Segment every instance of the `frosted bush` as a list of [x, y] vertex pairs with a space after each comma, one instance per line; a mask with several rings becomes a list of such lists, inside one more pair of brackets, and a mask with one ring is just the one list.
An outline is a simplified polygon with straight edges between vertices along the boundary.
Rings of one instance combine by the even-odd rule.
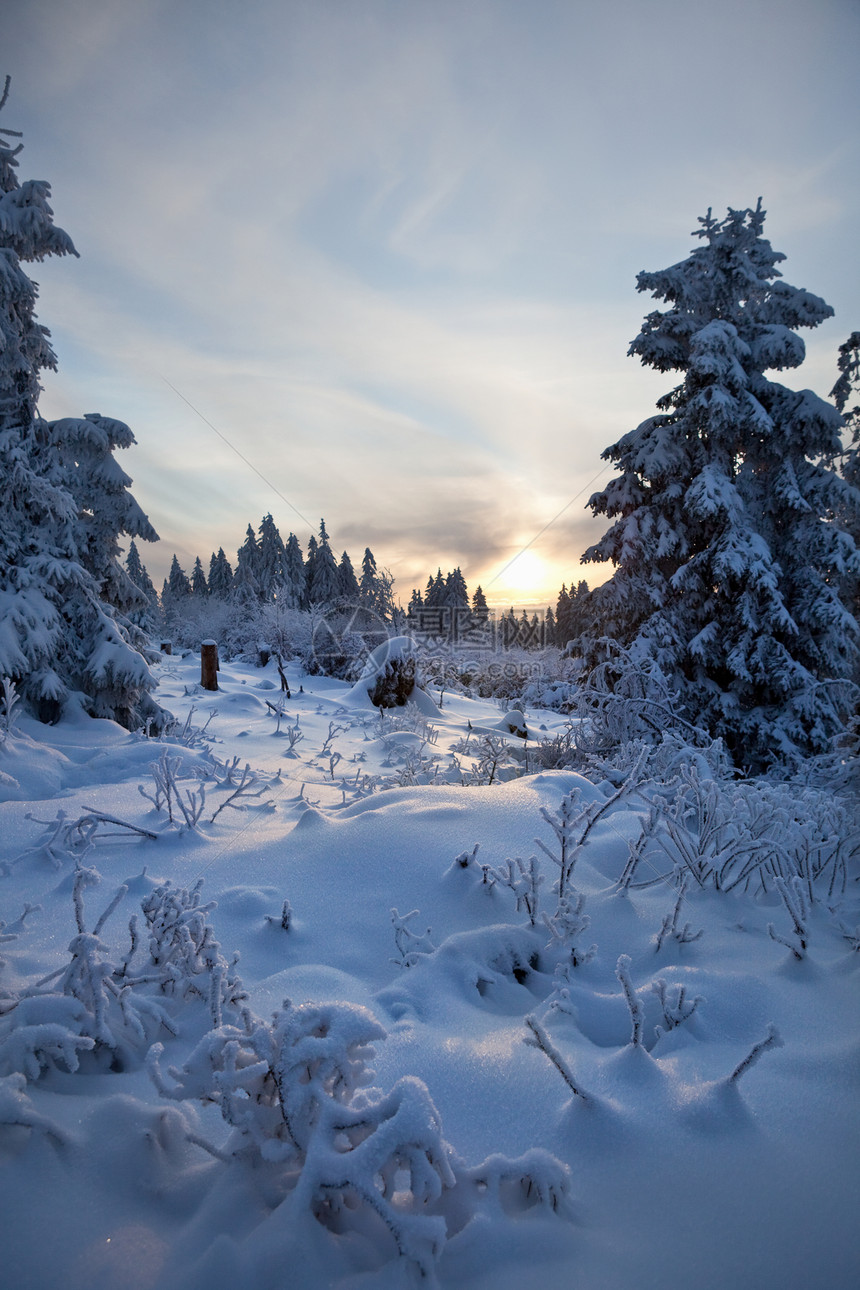
[[72, 894], [77, 932], [69, 944], [69, 964], [46, 976], [23, 993], [0, 1020], [0, 1071], [17, 1071], [35, 1081], [44, 1069], [57, 1065], [70, 1072], [78, 1070], [81, 1053], [100, 1051], [110, 1053], [112, 1065], [121, 1066], [138, 1046], [148, 1042], [161, 1027], [175, 1034], [174, 1024], [158, 1002], [132, 990], [132, 982], [126, 979], [125, 966], [117, 966], [101, 936], [104, 926], [128, 891], [121, 885], [90, 931], [85, 928], [84, 891], [100, 882], [98, 872], [77, 862]]
[[[216, 906], [215, 902], [201, 903], [202, 878], [191, 889], [176, 887], [169, 882], [156, 887], [141, 903], [148, 941], [149, 961], [139, 979], [156, 982], [162, 992], [181, 998], [199, 998], [208, 1005], [214, 1026], [220, 1025], [223, 1007], [235, 1009], [247, 998], [240, 979], [235, 972], [238, 956], [227, 962], [221, 954], [219, 945], [207, 916]], [[137, 944], [137, 927], [134, 919], [130, 925], [132, 940], [131, 959]]]
[[477, 1167], [467, 1168], [443, 1137], [441, 1119], [424, 1082], [409, 1076], [400, 1078], [387, 1093], [371, 1086], [373, 1043], [386, 1035], [367, 1008], [341, 1002], [293, 1006], [287, 999], [268, 1024], [246, 1014], [244, 1027], [222, 1026], [206, 1034], [181, 1066], [161, 1072], [162, 1044], [152, 1046], [149, 1069], [162, 1096], [178, 1100], [190, 1098], [215, 1103], [232, 1132], [225, 1146], [211, 1152], [223, 1161], [266, 1170], [286, 1210], [307, 1211], [333, 1232], [355, 1230], [394, 1246], [394, 1252], [430, 1279], [450, 1230], [486, 1202], [498, 1204], [503, 1189], [518, 1191], [521, 1209], [537, 1203], [559, 1210], [570, 1186], [567, 1168], [544, 1151], [532, 1151], [516, 1160], [494, 1155]]

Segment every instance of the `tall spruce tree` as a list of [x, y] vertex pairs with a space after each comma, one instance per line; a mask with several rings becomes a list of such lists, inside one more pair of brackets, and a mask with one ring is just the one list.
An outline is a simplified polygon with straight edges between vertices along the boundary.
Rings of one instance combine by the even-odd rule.
[[142, 560], [134, 539], [131, 540], [126, 558], [126, 569], [129, 576], [135, 585], [144, 595], [150, 603], [154, 603], [158, 597], [151, 578]]
[[446, 606], [453, 608], [468, 608], [469, 604], [467, 585], [459, 567], [447, 574], [445, 581], [444, 602]]
[[301, 608], [304, 602], [306, 593], [306, 579], [305, 566], [300, 544], [295, 534], [291, 532], [288, 537], [285, 548], [285, 572], [284, 603], [286, 608], [297, 609]]
[[331, 604], [338, 596], [339, 587], [337, 563], [331, 550], [329, 538], [325, 526], [325, 521], [321, 519], [317, 546], [308, 584], [309, 604], [322, 606]]
[[231, 595], [233, 583], [233, 570], [221, 546], [217, 553], [213, 553], [210, 559], [208, 586], [210, 596], [222, 600], [227, 600]]
[[139, 600], [127, 612], [130, 621], [145, 632], [152, 632], [156, 630], [158, 622], [158, 599], [156, 589], [148, 572], [142, 561], [134, 539], [131, 540], [126, 558], [126, 570], [129, 578], [139, 593]]
[[338, 594], [340, 599], [352, 605], [357, 604], [359, 593], [359, 584], [350, 558], [347, 551], [343, 551], [338, 568]]
[[308, 541], [306, 557], [304, 562], [305, 582], [302, 598], [301, 608], [307, 610], [312, 605], [311, 590], [314, 580], [318, 551], [318, 544], [315, 536], [311, 534]]
[[205, 572], [199, 555], [195, 560], [190, 580], [191, 591], [193, 595], [199, 599], [207, 597], [209, 593], [208, 585]]
[[233, 582], [233, 595], [241, 604], [249, 604], [260, 600], [259, 567], [259, 547], [253, 527], [250, 523], [247, 528], [245, 541], [237, 552], [237, 562]]
[[[24, 699], [44, 720], [58, 720], [70, 691], [80, 693], [93, 715], [113, 718], [130, 727], [164, 716], [150, 697], [155, 684], [145, 660], [131, 642], [132, 626], [118, 605], [128, 604], [131, 587], [117, 560], [119, 532], [156, 536], [126, 490], [130, 481], [113, 461], [112, 449], [132, 441], [128, 428], [98, 417], [47, 424], [37, 413], [41, 371], [57, 367], [48, 332], [35, 318], [36, 287], [21, 264], [76, 253], [70, 237], [53, 223], [49, 185], [42, 181], [17, 181], [18, 133], [0, 126], [0, 568], [0, 674], [15, 681]], [[98, 472], [90, 478], [77, 470], [73, 441], [94, 460]], [[10, 82], [7, 77], [0, 108], [5, 107]]]
[[259, 530], [258, 543], [257, 579], [261, 601], [265, 603], [281, 599], [286, 576], [285, 566], [286, 554], [283, 540], [270, 513], [263, 517]]
[[189, 599], [192, 593], [191, 582], [178, 562], [178, 557], [174, 552], [168, 576], [164, 583], [163, 598], [168, 600], [174, 605], [179, 605]]
[[784, 259], [763, 236], [764, 212], [760, 201], [755, 209], [731, 210], [720, 222], [709, 214], [699, 221], [701, 244], [684, 260], [663, 271], [638, 274], [637, 286], [669, 306], [648, 315], [629, 352], [660, 372], [680, 372], [682, 381], [657, 402], [660, 411], [603, 453], [621, 472], [588, 505], [615, 520], [603, 539], [584, 554], [585, 561], [613, 561], [616, 573], [589, 598], [597, 625], [582, 644], [588, 662], [605, 657], [597, 635], [614, 637], [638, 659], [655, 661], [677, 691], [684, 715], [724, 739], [739, 765], [755, 769], [823, 750], [841, 723], [840, 699], [857, 648], [858, 626], [839, 598], [839, 586], [857, 563], [856, 546], [844, 527], [832, 520], [860, 500], [831, 467], [840, 449], [841, 419], [835, 409], [808, 390], [795, 390], [770, 380], [766, 373], [800, 366], [806, 350], [795, 329], [816, 326], [833, 313], [821, 298], [783, 282], [776, 265]]

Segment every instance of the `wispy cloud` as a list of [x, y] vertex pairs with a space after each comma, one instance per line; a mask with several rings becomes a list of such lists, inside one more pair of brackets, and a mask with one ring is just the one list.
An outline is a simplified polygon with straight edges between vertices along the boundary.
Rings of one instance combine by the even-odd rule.
[[[316, 523], [324, 515], [337, 545], [359, 555], [366, 543], [408, 585], [435, 565], [469, 567], [470, 582], [487, 581], [579, 493], [584, 496], [543, 533], [534, 549], [556, 586], [581, 572], [577, 556], [602, 530], [583, 508], [604, 447], [650, 414], [667, 381], [624, 356], [651, 302], [635, 295], [635, 273], [685, 256], [697, 214], [765, 196], [775, 246], [788, 238], [806, 285], [848, 308], [859, 189], [856, 136], [846, 129], [857, 88], [848, 32], [859, 33], [860, 15], [841, 0], [781, 5], [778, 24], [767, 7], [726, 0], [715, 26], [709, 6], [678, 0], [593, 7], [554, 0], [529, 8], [511, 0], [342, 3], [263, 0], [215, 9], [201, 0], [27, 0], [6, 20], [14, 80], [7, 121], [26, 132], [21, 174], [51, 178], [57, 218], [75, 237], [83, 259], [39, 266], [42, 318], [53, 330], [62, 369], [46, 379], [46, 412], [54, 416], [97, 407], [130, 422], [140, 442], [126, 466], [164, 541], [151, 564], [160, 575], [174, 550], [187, 557], [239, 542], [246, 526], [271, 509], [284, 531], [299, 524], [278, 493]], [[254, 466], [249, 470], [162, 379], [167, 378]], [[827, 369], [825, 348], [812, 345], [815, 378]]]

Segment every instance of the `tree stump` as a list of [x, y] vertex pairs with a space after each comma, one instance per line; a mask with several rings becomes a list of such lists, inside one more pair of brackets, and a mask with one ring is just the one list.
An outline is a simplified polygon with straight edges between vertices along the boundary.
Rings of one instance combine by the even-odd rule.
[[218, 669], [218, 654], [217, 643], [213, 640], [206, 640], [201, 643], [201, 687], [207, 690], [217, 691], [218, 687], [217, 675]]

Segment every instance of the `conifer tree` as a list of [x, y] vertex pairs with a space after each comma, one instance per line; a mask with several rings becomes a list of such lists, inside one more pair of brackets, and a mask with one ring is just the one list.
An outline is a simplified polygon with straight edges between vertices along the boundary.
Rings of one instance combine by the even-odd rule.
[[489, 615], [489, 608], [482, 587], [478, 584], [472, 598], [472, 610], [475, 615], [486, 617]]
[[309, 577], [308, 593], [309, 603], [313, 605], [330, 605], [337, 597], [339, 588], [337, 563], [331, 550], [329, 538], [325, 526], [324, 520], [320, 521], [319, 537], [312, 571]]
[[571, 637], [571, 597], [565, 584], [563, 582], [557, 601], [555, 617], [556, 623], [556, 643], [563, 649]]
[[174, 552], [168, 577], [165, 583], [165, 593], [169, 600], [177, 604], [190, 598], [192, 591], [191, 582], [180, 565], [176, 554]]
[[436, 577], [430, 576], [424, 596], [425, 607], [434, 609], [445, 607], [446, 581], [439, 566]]
[[444, 593], [446, 605], [452, 608], [468, 608], [469, 600], [467, 586], [459, 567], [446, 575]]
[[203, 598], [208, 596], [209, 590], [205, 573], [200, 557], [196, 557], [190, 581], [191, 591], [192, 595], [198, 598]]
[[270, 513], [262, 519], [259, 531], [256, 576], [261, 600], [265, 603], [281, 599], [286, 577], [286, 553], [283, 541]]
[[[0, 674], [14, 680], [23, 699], [45, 720], [58, 720], [70, 690], [83, 694], [93, 715], [114, 718], [131, 727], [163, 715], [150, 696], [155, 684], [143, 657], [130, 641], [131, 624], [109, 598], [128, 604], [132, 586], [117, 560], [119, 532], [149, 536], [148, 521], [125, 490], [130, 482], [112, 459], [112, 449], [132, 440], [127, 426], [122, 444], [106, 418], [47, 423], [37, 413], [41, 371], [57, 367], [47, 330], [35, 320], [36, 284], [23, 272], [22, 263], [77, 253], [69, 236], [54, 224], [47, 182], [17, 180], [18, 133], [0, 126], [0, 562]], [[98, 440], [99, 477], [85, 479], [76, 473], [72, 441], [82, 442], [81, 425]], [[7, 77], [0, 108], [5, 107], [10, 82]], [[93, 514], [92, 507], [104, 503], [104, 514]]]
[[134, 539], [130, 543], [126, 559], [126, 570], [134, 585], [140, 590], [150, 603], [155, 603], [157, 595], [153, 582], [142, 560]]
[[134, 539], [131, 540], [126, 559], [126, 571], [131, 582], [139, 594], [137, 600], [126, 612], [130, 621], [144, 632], [152, 632], [156, 630], [158, 618], [158, 599], [156, 590], [150, 576], [143, 563]]
[[587, 662], [604, 658], [598, 635], [615, 637], [636, 658], [656, 663], [678, 692], [684, 716], [724, 739], [739, 765], [753, 769], [823, 750], [840, 727], [840, 702], [857, 648], [858, 626], [839, 598], [840, 583], [858, 565], [854, 541], [835, 519], [860, 500], [831, 467], [840, 449], [840, 417], [834, 408], [808, 390], [796, 391], [770, 380], [765, 373], [799, 366], [806, 350], [795, 329], [816, 326], [833, 312], [821, 298], [783, 282], [777, 264], [784, 259], [763, 236], [764, 209], [730, 210], [721, 222], [708, 215], [700, 221], [700, 245], [686, 259], [664, 271], [638, 274], [638, 289], [668, 303], [667, 310], [650, 312], [629, 350], [648, 366], [681, 374], [680, 383], [658, 402], [658, 412], [603, 453], [621, 472], [588, 505], [615, 522], [582, 559], [615, 563], [614, 576], [589, 597], [598, 623], [584, 642]]
[[359, 584], [348, 553], [344, 550], [338, 568], [338, 594], [341, 599], [353, 605], [357, 603], [359, 596]]
[[305, 610], [309, 609], [312, 603], [311, 592], [318, 552], [318, 544], [315, 536], [311, 534], [308, 541], [307, 550], [304, 565], [305, 582], [301, 606]]
[[305, 600], [306, 590], [306, 578], [304, 561], [300, 545], [295, 534], [290, 533], [285, 547], [285, 572], [284, 599], [285, 607], [295, 609], [300, 608]]
[[556, 620], [551, 606], [547, 606], [544, 617], [544, 640], [547, 645], [551, 645], [556, 643]]
[[208, 583], [209, 595], [214, 598], [225, 600], [230, 597], [233, 585], [233, 571], [222, 547], [219, 547], [217, 554], [213, 553], [210, 560]]
[[233, 595], [240, 603], [247, 604], [260, 600], [259, 565], [259, 547], [253, 526], [248, 524], [245, 541], [237, 552], [237, 563], [233, 581]]

